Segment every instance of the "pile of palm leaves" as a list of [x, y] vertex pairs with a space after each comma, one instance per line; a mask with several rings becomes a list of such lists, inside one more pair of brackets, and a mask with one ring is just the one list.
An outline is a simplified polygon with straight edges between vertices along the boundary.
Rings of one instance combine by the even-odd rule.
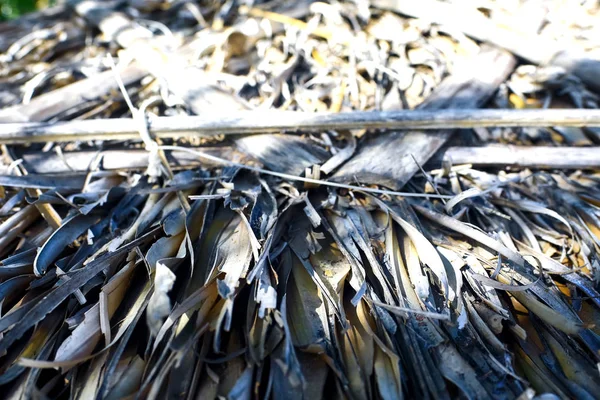
[[[141, 127], [141, 140], [77, 141], [20, 146], [4, 145], [0, 196], [0, 391], [10, 399], [165, 399], [298, 399], [563, 398], [595, 399], [600, 395], [600, 175], [592, 170], [478, 169], [472, 165], [453, 165], [446, 160], [421, 166], [399, 193], [369, 183], [333, 184], [327, 179], [377, 132], [349, 131], [157, 140]], [[178, 39], [198, 35], [184, 57], [222, 86], [211, 86], [200, 104], [169, 75], [163, 82], [151, 66], [123, 83], [105, 57], [128, 45], [113, 31], [119, 45], [107, 39], [107, 25], [83, 22], [67, 5], [38, 17], [40, 30], [19, 41], [19, 25], [4, 25], [2, 80], [0, 122], [51, 121], [152, 114], [173, 116], [191, 114], [212, 102], [249, 107], [317, 111], [388, 109], [418, 106], [452, 71], [455, 61], [479, 52], [479, 45], [458, 32], [441, 33], [436, 26], [373, 8], [363, 1], [298, 6], [291, 12], [276, 2], [242, 12], [233, 3], [129, 1], [110, 6]], [[490, 104], [499, 107], [528, 108], [560, 107], [597, 108], [598, 97], [565, 70], [521, 65], [501, 87]], [[480, 129], [466, 141], [587, 146], [596, 142], [598, 131], [575, 128]], [[102, 74], [121, 87], [65, 106], [51, 96]], [[245, 27], [254, 15], [262, 30], [253, 36]], [[402, 38], [386, 36], [386, 29], [401, 23]], [[278, 24], [270, 33], [265, 20]], [[161, 26], [141, 17], [164, 21]]]
[[[590, 398], [598, 394], [599, 319], [600, 294], [593, 288], [600, 266], [597, 253], [600, 228], [598, 176], [524, 173], [500, 177], [468, 168], [439, 171], [437, 189], [441, 194], [456, 195], [446, 202], [367, 194], [359, 191], [300, 187], [284, 180], [264, 178], [241, 169], [227, 168], [214, 170], [194, 169], [152, 183], [146, 175], [97, 173], [80, 180], [37, 180], [35, 184], [55, 187], [34, 200], [22, 189], [6, 189], [2, 229], [2, 319], [2, 381], [18, 394], [35, 395], [117, 398], [137, 392], [143, 397], [217, 396], [294, 398], [331, 396], [396, 398], [400, 395], [441, 398], [461, 394], [474, 398], [516, 398], [529, 387], [567, 397]], [[49, 203], [64, 219], [59, 229], [52, 229], [41, 216]], [[13, 187], [33, 185], [25, 176], [10, 183]]]

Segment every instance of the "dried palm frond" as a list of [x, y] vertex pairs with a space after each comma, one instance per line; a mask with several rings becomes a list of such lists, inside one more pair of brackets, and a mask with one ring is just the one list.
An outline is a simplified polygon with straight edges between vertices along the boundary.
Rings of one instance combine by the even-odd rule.
[[[598, 398], [600, 391], [600, 178], [590, 145], [598, 143], [593, 112], [573, 108], [597, 108], [597, 96], [580, 80], [561, 68], [520, 65], [510, 53], [474, 42], [458, 30], [398, 15], [365, 1], [321, 3], [180, 1], [118, 2], [76, 1], [39, 16], [39, 33], [15, 37], [20, 31], [13, 23], [0, 28], [12, 34], [0, 40], [0, 122], [0, 132], [25, 136], [70, 129], [83, 137], [55, 137], [63, 142], [8, 141], [3, 145], [0, 184], [0, 386], [5, 398], [99, 398], [365, 399], [432, 398]], [[519, 112], [538, 127], [499, 127], [507, 110], [480, 110], [498, 120], [484, 128], [464, 108], [484, 107], [545, 109]], [[434, 132], [387, 131], [390, 115], [437, 120]], [[552, 156], [534, 160], [505, 160], [491, 153], [502, 143], [519, 144], [518, 151]], [[495, 2], [487, 3], [492, 21], [523, 15]], [[198, 121], [213, 121], [211, 137], [197, 135]], [[311, 123], [287, 131], [303, 113], [313, 113]], [[93, 136], [109, 125], [125, 136]], [[547, 24], [540, 35], [545, 38], [566, 19]], [[587, 26], [584, 20], [570, 35], [587, 44], [592, 41], [576, 33]], [[477, 127], [453, 138], [454, 127]], [[575, 127], [550, 126], [579, 118]], [[432, 157], [441, 147], [446, 157]], [[565, 109], [546, 118], [556, 107]]]
[[[38, 373], [23, 367], [61, 368], [52, 374], [73, 376], [65, 388], [77, 397], [94, 392], [107, 397], [130, 394], [136, 388], [147, 397], [182, 392], [286, 396], [319, 395], [331, 390], [348, 397], [395, 397], [398, 393], [437, 397], [453, 391], [448, 382], [469, 396], [517, 397], [530, 382], [538, 391], [551, 387], [567, 396], [594, 396], [599, 344], [596, 327], [600, 297], [594, 286], [599, 276], [596, 195], [585, 188], [580, 176], [524, 175], [502, 179], [470, 169], [436, 177], [439, 192], [459, 196], [449, 184], [453, 180], [470, 195], [447, 203], [448, 217], [440, 204], [367, 195], [322, 188], [306, 190], [275, 178], [227, 168], [209, 173], [203, 169], [185, 171], [153, 184], [145, 177], [108, 174], [88, 181], [85, 191], [70, 189], [70, 195], [37, 200], [51, 202], [64, 217], [62, 227], [51, 233], [37, 210], [15, 227], [24, 237], [4, 240], [2, 341], [4, 382], [13, 382], [15, 390], [25, 390]], [[189, 212], [183, 210], [175, 191], [197, 195]], [[8, 212], [27, 209], [23, 195]], [[10, 200], [21, 195], [17, 189], [5, 193]], [[14, 223], [9, 218], [0, 228]]]

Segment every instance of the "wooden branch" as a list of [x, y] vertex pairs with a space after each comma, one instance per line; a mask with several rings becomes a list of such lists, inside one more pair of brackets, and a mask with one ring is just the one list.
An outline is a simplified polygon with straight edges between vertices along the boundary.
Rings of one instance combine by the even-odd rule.
[[[600, 169], [600, 147], [566, 147], [522, 146], [491, 144], [483, 147], [450, 147], [440, 152], [432, 162], [437, 165], [443, 160], [449, 160], [453, 165], [468, 164], [483, 167], [495, 167], [571, 169]], [[99, 156], [103, 157], [100, 165], [102, 170], [139, 170], [148, 167], [148, 152], [141, 149], [116, 150], [66, 152], [60, 155], [53, 152], [44, 153], [28, 151], [19, 155], [29, 171], [34, 174], [61, 173], [85, 173]], [[206, 166], [206, 162], [187, 152], [174, 151], [169, 153], [169, 160], [173, 170], [195, 167]], [[244, 155], [230, 147], [203, 147], [198, 149], [204, 153], [227, 159], [242, 159]], [[0, 174], [9, 174], [9, 165], [0, 165]]]
[[[600, 169], [600, 147], [557, 147], [535, 146], [518, 146], [498, 144], [491, 144], [483, 147], [450, 147], [438, 153], [432, 163], [437, 166], [444, 160], [450, 161], [453, 165], [468, 164], [481, 167], [508, 167], [546, 169]], [[102, 157], [100, 164], [101, 170], [140, 170], [148, 167], [148, 151], [141, 149], [132, 149], [122, 150], [115, 149], [100, 151], [77, 151], [60, 154], [49, 152], [27, 151], [19, 155], [31, 174], [83, 173], [88, 171], [98, 157]], [[172, 170], [204, 166], [207, 166], [207, 162], [190, 153], [179, 151], [173, 151], [168, 154]], [[226, 147], [204, 147], [196, 148], [204, 153], [227, 159], [241, 159], [245, 156], [227, 145]], [[9, 165], [0, 165], [0, 174], [10, 174]]]
[[[458, 109], [434, 110], [418, 110], [380, 111], [335, 113], [311, 113], [284, 111], [238, 111], [233, 114], [222, 114], [216, 113], [200, 116], [158, 117], [150, 119], [150, 130], [156, 137], [169, 138], [191, 136], [213, 136], [218, 135], [272, 133], [291, 131], [345, 130], [350, 129], [451, 129], [481, 127], [547, 127], [558, 126], [581, 127], [600, 126], [600, 110], [574, 109], [530, 110]], [[80, 120], [50, 123], [14, 123], [0, 124], [0, 143], [26, 143], [56, 141], [135, 139], [139, 137], [139, 121], [126, 118], [112, 119]]]
[[529, 168], [585, 169], [600, 168], [600, 147], [553, 147], [521, 146], [495, 144], [482, 147], [450, 147], [443, 152], [443, 160], [449, 160], [453, 165], [464, 164], [471, 164], [477, 166], [512, 167]]
[[[441, 130], [432, 135], [422, 131], [408, 133], [397, 131], [371, 137], [360, 146], [357, 154], [341, 167], [333, 177], [334, 181], [375, 184], [398, 190], [419, 170], [419, 165], [424, 165], [451, 136], [452, 130]], [[512, 71], [515, 65], [515, 58], [504, 50], [484, 47], [479, 54], [465, 61], [465, 66], [454, 69], [457, 73], [445, 79], [422, 105], [422, 110], [432, 110], [438, 114], [440, 109], [475, 108], [483, 105]]]
[[436, 0], [405, 1], [401, 0], [374, 0], [373, 6], [446, 26], [464, 33], [477, 40], [490, 43], [507, 50], [518, 56], [535, 64], [552, 64], [563, 67], [569, 72], [577, 76], [589, 87], [600, 92], [600, 60], [592, 59], [587, 56], [582, 49], [562, 49], [556, 41], [546, 39], [539, 36], [519, 32], [518, 28], [511, 28], [498, 25], [472, 7], [447, 3]]

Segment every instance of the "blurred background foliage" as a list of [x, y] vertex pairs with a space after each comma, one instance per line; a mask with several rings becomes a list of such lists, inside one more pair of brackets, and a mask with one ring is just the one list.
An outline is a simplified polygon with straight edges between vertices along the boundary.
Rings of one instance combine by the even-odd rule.
[[50, 0], [0, 0], [0, 20], [6, 20], [15, 18], [26, 13], [34, 11], [38, 9], [47, 7], [51, 5], [57, 1]]

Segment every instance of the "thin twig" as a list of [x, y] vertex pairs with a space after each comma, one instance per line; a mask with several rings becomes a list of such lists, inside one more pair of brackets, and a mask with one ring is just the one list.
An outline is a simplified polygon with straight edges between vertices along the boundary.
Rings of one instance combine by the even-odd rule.
[[302, 177], [273, 171], [268, 170], [239, 163], [224, 159], [204, 153], [192, 149], [179, 146], [160, 146], [159, 149], [165, 150], [186, 152], [197, 155], [200, 158], [221, 164], [245, 169], [263, 174], [274, 176], [289, 180], [298, 181], [320, 185], [341, 188], [369, 193], [408, 197], [441, 198], [450, 198], [453, 196], [448, 196], [432, 194], [405, 192], [400, 192], [381, 189], [370, 188], [344, 184], [316, 179]]

